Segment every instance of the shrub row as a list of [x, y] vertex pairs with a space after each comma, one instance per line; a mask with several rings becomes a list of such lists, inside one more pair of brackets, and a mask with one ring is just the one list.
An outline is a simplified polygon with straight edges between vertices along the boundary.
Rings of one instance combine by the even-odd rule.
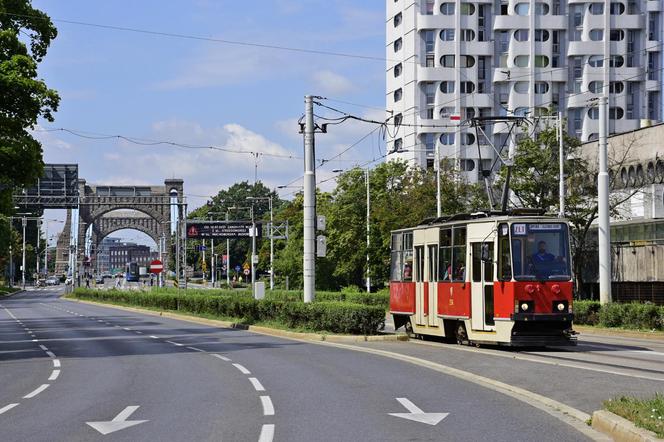
[[313, 303], [275, 299], [255, 300], [249, 296], [236, 296], [184, 293], [102, 290], [80, 289], [75, 290], [74, 296], [81, 299], [177, 311], [194, 314], [221, 317], [241, 318], [243, 323], [251, 324], [260, 321], [275, 321], [291, 328], [305, 328], [310, 330], [349, 334], [375, 334], [383, 325], [385, 317], [385, 310], [382, 306], [366, 305], [349, 302], [339, 302], [321, 301]]
[[631, 329], [639, 329], [664, 330], [664, 306], [659, 306], [649, 303], [611, 303], [603, 305], [596, 301], [574, 301], [574, 321], [576, 324], [597, 325], [608, 327], [619, 327]]

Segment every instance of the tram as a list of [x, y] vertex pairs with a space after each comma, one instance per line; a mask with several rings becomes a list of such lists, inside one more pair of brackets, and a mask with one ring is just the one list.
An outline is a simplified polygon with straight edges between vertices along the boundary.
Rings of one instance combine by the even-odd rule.
[[140, 280], [139, 267], [137, 263], [135, 262], [131, 262], [126, 265], [125, 270], [125, 278], [127, 282], [137, 282]]
[[576, 336], [572, 328], [573, 312], [573, 290], [568, 223], [563, 219], [544, 216], [543, 212], [529, 209], [515, 209], [509, 212], [495, 213], [485, 212], [430, 219], [415, 227], [393, 231], [391, 241], [390, 308], [397, 329], [403, 326], [410, 335], [428, 335], [444, 337], [462, 344], [489, 344], [519, 346], [576, 345]]

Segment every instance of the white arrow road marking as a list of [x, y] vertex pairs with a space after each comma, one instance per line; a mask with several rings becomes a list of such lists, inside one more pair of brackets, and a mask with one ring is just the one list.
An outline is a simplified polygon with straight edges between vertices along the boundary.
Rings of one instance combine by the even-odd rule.
[[148, 420], [131, 420], [133, 421], [126, 420], [141, 406], [136, 405], [132, 406], [128, 406], [110, 421], [87, 422], [85, 423], [104, 435], [127, 428], [143, 423], [148, 422]]
[[396, 398], [410, 413], [388, 413], [389, 415], [406, 419], [434, 426], [438, 424], [442, 420], [450, 414], [448, 413], [426, 413], [406, 398]]

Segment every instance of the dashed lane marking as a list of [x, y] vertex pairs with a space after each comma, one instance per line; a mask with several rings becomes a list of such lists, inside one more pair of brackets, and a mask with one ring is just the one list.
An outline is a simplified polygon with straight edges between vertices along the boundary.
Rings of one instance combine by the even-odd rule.
[[55, 369], [57, 370], [53, 370], [49, 378], [48, 379], [49, 381], [53, 381], [57, 379], [59, 377], [60, 371], [59, 369]]
[[275, 413], [274, 407], [271, 400], [270, 396], [260, 396], [261, 401], [263, 408], [263, 412], [265, 416], [273, 416]]
[[9, 404], [1, 408], [0, 409], [0, 414], [2, 414], [6, 412], [19, 405], [19, 403], [11, 403], [13, 404]]
[[45, 351], [48, 356], [52, 358], [55, 358], [56, 357], [54, 353], [50, 351], [47, 350]]
[[211, 354], [211, 356], [215, 357], [224, 361], [230, 362], [232, 360], [222, 355], [216, 354]]
[[148, 336], [153, 339], [158, 339], [158, 337], [153, 335]]
[[272, 442], [273, 438], [274, 438], [275, 426], [274, 424], [264, 424], [262, 427], [258, 442]]
[[194, 347], [187, 346], [186, 348], [189, 349], [199, 352], [204, 352], [204, 350]]
[[176, 346], [183, 346], [184, 344], [179, 343], [167, 340], [164, 341], [166, 342]]
[[59, 359], [53, 359], [53, 364], [55, 368], [57, 368], [61, 367], [61, 365]]
[[236, 363], [231, 364], [236, 368], [242, 373], [246, 375], [251, 374], [251, 372], [246, 368], [243, 365]]
[[254, 377], [250, 377], [249, 380], [252, 384], [256, 391], [265, 391], [265, 389], [258, 379]]
[[51, 384], [42, 384], [42, 385], [30, 393], [24, 396], [23, 398], [25, 399], [29, 399], [34, 397], [42, 392], [47, 389], [50, 385]]

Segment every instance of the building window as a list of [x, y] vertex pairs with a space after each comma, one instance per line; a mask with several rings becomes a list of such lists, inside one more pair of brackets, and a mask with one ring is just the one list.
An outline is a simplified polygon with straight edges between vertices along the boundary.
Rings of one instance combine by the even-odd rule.
[[401, 88], [398, 89], [393, 92], [393, 96], [394, 102], [396, 102], [401, 101], [403, 92]]
[[534, 86], [534, 87], [535, 94], [545, 94], [549, 91], [549, 87], [548, 83], [544, 82], [536, 82]]
[[424, 32], [425, 47], [426, 52], [429, 53], [433, 52], [435, 48], [435, 32], [431, 30], [428, 30]]
[[514, 88], [515, 92], [522, 94], [524, 94], [528, 93], [529, 87], [529, 82], [525, 81], [519, 81], [515, 83]]
[[473, 15], [475, 12], [475, 7], [476, 6], [471, 3], [461, 3], [460, 10], [461, 14], [464, 15]]
[[588, 60], [588, 64], [592, 67], [603, 67], [604, 60], [602, 56], [600, 55], [591, 55]]
[[431, 133], [427, 133], [424, 135], [424, 139], [425, 149], [429, 152], [433, 152], [435, 148], [435, 134]]
[[475, 65], [475, 61], [474, 57], [466, 55], [461, 55], [460, 58], [460, 67], [465, 67], [469, 68], [474, 66]]
[[441, 40], [446, 41], [453, 41], [455, 36], [455, 34], [454, 29], [445, 29], [441, 30], [439, 35], [440, 35]]
[[622, 15], [625, 11], [625, 6], [623, 3], [619, 2], [611, 2], [610, 7], [610, 14], [613, 15]]
[[425, 67], [434, 67], [435, 63], [434, 64], [435, 56], [433, 53], [428, 53], [427, 55], [426, 53], [425, 63]]
[[613, 41], [621, 41], [624, 39], [625, 33], [623, 30], [619, 29], [612, 29], [610, 33], [610, 40]]
[[473, 41], [475, 38], [475, 31], [471, 29], [462, 29], [461, 32], [461, 41]]
[[593, 120], [598, 120], [599, 118], [599, 110], [597, 107], [593, 107], [588, 110], [588, 117]]
[[402, 64], [400, 63], [394, 66], [394, 77], [399, 77], [402, 73]]
[[451, 68], [455, 67], [455, 56], [453, 55], [443, 55], [440, 60], [440, 64], [442, 67], [446, 67]]
[[469, 172], [474, 170], [475, 168], [475, 161], [471, 159], [462, 159], [460, 162], [461, 171]]
[[536, 15], [547, 15], [549, 12], [549, 5], [545, 3], [541, 2], [539, 2], [535, 4], [535, 11]]
[[442, 3], [440, 7], [441, 14], [446, 15], [454, 15], [455, 13], [455, 3]]
[[393, 23], [394, 27], [398, 27], [401, 24], [402, 20], [402, 13], [399, 13], [394, 16]]
[[529, 61], [529, 56], [525, 55], [520, 55], [514, 58], [514, 65], [518, 67], [528, 67]]
[[514, 110], [513, 115], [519, 117], [525, 117], [528, 113], [528, 108], [526, 107], [519, 107]]
[[592, 133], [588, 136], [588, 140], [586, 141], [595, 141], [599, 139], [599, 134], [597, 133]]
[[455, 133], [442, 133], [440, 137], [440, 140], [441, 144], [446, 145], [453, 145], [455, 142]]
[[624, 90], [624, 83], [622, 82], [610, 82], [609, 87], [609, 92], [613, 94], [619, 94], [623, 92]]
[[590, 40], [593, 41], [602, 41], [603, 39], [603, 30], [601, 29], [592, 29], [589, 34]]
[[602, 3], [591, 3], [589, 7], [590, 14], [595, 15], [602, 15], [604, 12], [604, 4]]
[[475, 86], [473, 82], [467, 81], [463, 81], [461, 82], [460, 83], [460, 92], [463, 93], [473, 93], [475, 90]]
[[514, 39], [517, 41], [521, 42], [528, 41], [529, 39], [529, 30], [527, 29], [517, 29], [514, 33]]
[[402, 38], [397, 38], [399, 39], [395, 40], [393, 45], [394, 47], [394, 52], [397, 52], [401, 50], [402, 49], [402, 45], [403, 43]]
[[588, 88], [589, 92], [596, 94], [598, 94], [602, 93], [603, 86], [603, 82], [601, 81], [593, 81], [588, 84]]
[[440, 89], [441, 93], [454, 93], [455, 89], [455, 82], [453, 81], [444, 81], [440, 83]]
[[397, 152], [401, 150], [403, 146], [403, 142], [402, 138], [394, 139], [393, 152]]
[[442, 107], [440, 111], [440, 117], [443, 118], [448, 118], [455, 113], [455, 108], [453, 107]]
[[549, 40], [549, 32], [548, 30], [540, 29], [536, 29], [535, 32], [535, 41], [540, 42], [545, 42]]
[[516, 15], [524, 16], [529, 15], [529, 3], [519, 3], [515, 5], [515, 11]]
[[425, 9], [424, 14], [427, 15], [433, 15], [434, 5], [434, 0], [427, 0], [425, 5]]
[[475, 135], [471, 133], [465, 133], [461, 134], [461, 144], [467, 146], [474, 145], [475, 141]]
[[624, 111], [622, 108], [618, 107], [610, 107], [609, 110], [609, 118], [612, 119], [622, 119], [624, 115]]
[[618, 68], [622, 67], [624, 64], [624, 57], [620, 55], [612, 55], [610, 58], [609, 62], [609, 66], [611, 67]]
[[394, 116], [394, 121], [393, 123], [394, 127], [399, 127], [401, 124], [403, 120], [403, 116], [402, 113], [399, 113]]

